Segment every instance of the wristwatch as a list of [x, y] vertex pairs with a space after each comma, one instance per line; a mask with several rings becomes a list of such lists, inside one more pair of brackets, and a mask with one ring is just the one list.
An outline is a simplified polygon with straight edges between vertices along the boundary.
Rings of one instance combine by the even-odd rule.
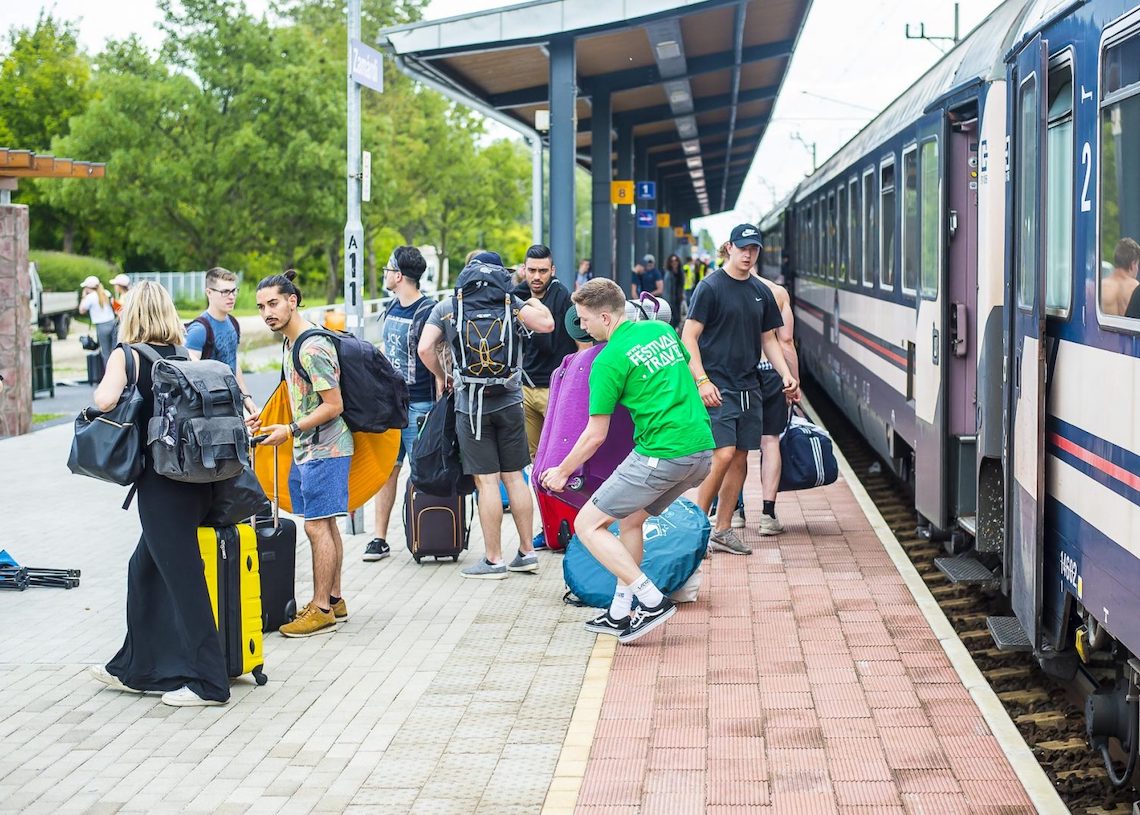
[[299, 434], [300, 429], [297, 422], [291, 422], [288, 427], [291, 436], [295, 437]]

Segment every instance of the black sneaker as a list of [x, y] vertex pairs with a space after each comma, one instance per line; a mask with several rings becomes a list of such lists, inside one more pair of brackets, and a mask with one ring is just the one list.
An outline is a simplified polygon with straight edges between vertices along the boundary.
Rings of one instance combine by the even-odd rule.
[[628, 616], [618, 620], [611, 617], [608, 611], [585, 623], [584, 628], [590, 632], [600, 634], [605, 634], [617, 636], [627, 631], [630, 625], [630, 619]]
[[363, 555], [364, 562], [372, 562], [381, 560], [390, 556], [390, 547], [383, 538], [373, 538], [367, 545]]
[[663, 623], [676, 612], [675, 604], [667, 597], [663, 597], [662, 603], [653, 607], [642, 607], [634, 611], [633, 616], [628, 628], [623, 632], [619, 634], [619, 642], [625, 644], [635, 641]]

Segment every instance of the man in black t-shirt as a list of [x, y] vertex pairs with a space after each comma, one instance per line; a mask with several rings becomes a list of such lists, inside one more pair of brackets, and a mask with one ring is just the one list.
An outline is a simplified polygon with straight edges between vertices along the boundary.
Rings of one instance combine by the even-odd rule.
[[528, 248], [524, 268], [526, 281], [513, 292], [521, 300], [536, 298], [551, 311], [555, 325], [554, 332], [547, 334], [533, 334], [524, 342], [523, 359], [524, 382], [523, 389], [523, 403], [526, 431], [531, 459], [534, 458], [547, 411], [551, 375], [561, 364], [565, 356], [576, 352], [578, 347], [565, 328], [565, 315], [572, 305], [570, 293], [555, 275], [551, 249], [539, 243]]
[[710, 543], [711, 549], [742, 555], [752, 554], [731, 525], [731, 517], [746, 474], [748, 451], [760, 449], [763, 433], [763, 402], [757, 365], [765, 355], [782, 378], [784, 395], [798, 400], [798, 384], [787, 367], [775, 330], [784, 324], [776, 300], [769, 288], [751, 274], [761, 250], [760, 231], [751, 224], [739, 224], [731, 233], [724, 267], [708, 274], [697, 286], [683, 330], [683, 341], [691, 355], [690, 368], [710, 417], [716, 448], [711, 472], [698, 491], [698, 503], [706, 513], [719, 492], [718, 508]]

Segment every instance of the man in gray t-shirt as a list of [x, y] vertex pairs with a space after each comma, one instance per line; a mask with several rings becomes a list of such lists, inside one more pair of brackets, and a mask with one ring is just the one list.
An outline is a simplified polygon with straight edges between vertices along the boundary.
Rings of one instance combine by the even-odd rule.
[[[522, 404], [521, 373], [514, 373], [503, 393], [483, 394], [481, 407], [471, 404], [471, 395], [464, 387], [456, 391], [457, 431], [464, 472], [474, 477], [479, 496], [479, 514], [487, 554], [480, 562], [462, 571], [462, 576], [470, 578], [503, 579], [508, 571], [537, 572], [537, 559], [532, 544], [533, 502], [522, 472], [530, 463]], [[456, 350], [460, 330], [455, 321], [455, 299], [452, 295], [434, 307], [422, 332], [418, 348], [419, 356], [436, 378], [439, 394], [449, 387], [450, 371], [445, 372], [436, 351], [436, 344], [443, 338]], [[555, 327], [550, 310], [537, 297], [525, 301], [513, 296], [513, 328], [516, 341], [524, 341], [524, 331], [549, 334]], [[519, 553], [509, 565], [504, 564], [501, 549], [501, 529], [503, 510], [499, 489], [500, 479], [505, 486], [520, 542]], [[484, 252], [472, 260], [502, 267], [498, 254]]]

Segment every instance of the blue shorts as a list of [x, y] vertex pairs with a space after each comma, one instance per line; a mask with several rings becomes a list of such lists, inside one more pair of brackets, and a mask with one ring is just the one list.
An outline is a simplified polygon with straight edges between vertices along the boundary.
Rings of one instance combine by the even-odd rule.
[[343, 457], [312, 460], [304, 463], [293, 463], [289, 478], [289, 490], [293, 514], [312, 520], [348, 515], [348, 479], [352, 456]]
[[435, 402], [429, 401], [410, 402], [408, 410], [408, 426], [400, 430], [401, 441], [395, 466], [399, 467], [404, 461], [406, 456], [410, 455], [419, 432], [418, 418], [426, 416]]

